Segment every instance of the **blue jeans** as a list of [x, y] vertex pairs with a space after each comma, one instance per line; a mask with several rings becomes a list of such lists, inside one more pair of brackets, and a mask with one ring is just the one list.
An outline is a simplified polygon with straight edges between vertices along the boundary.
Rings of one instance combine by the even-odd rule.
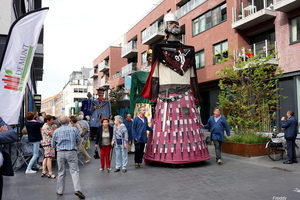
[[116, 158], [116, 167], [114, 168], [119, 169], [126, 169], [126, 166], [128, 162], [128, 153], [127, 149], [124, 149], [123, 145], [117, 145], [115, 146]]
[[32, 142], [33, 146], [33, 156], [30, 161], [27, 167], [27, 170], [31, 170], [32, 166], [36, 163], [38, 156], [40, 144], [40, 141], [36, 141], [38, 142]]

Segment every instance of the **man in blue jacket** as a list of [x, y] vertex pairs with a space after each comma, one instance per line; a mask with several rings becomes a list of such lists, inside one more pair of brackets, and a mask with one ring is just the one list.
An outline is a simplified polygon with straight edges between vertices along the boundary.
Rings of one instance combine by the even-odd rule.
[[230, 129], [227, 122], [225, 117], [220, 114], [220, 109], [216, 107], [213, 112], [214, 113], [208, 120], [207, 124], [205, 125], [204, 126], [205, 129], [210, 129], [211, 135], [211, 140], [213, 141], [215, 149], [216, 155], [216, 161], [220, 166], [222, 162], [221, 157], [222, 142], [224, 141], [224, 129], [229, 139], [231, 137], [230, 130]]
[[2, 199], [3, 179], [3, 175], [8, 176], [13, 176], [14, 174], [10, 157], [8, 149], [5, 145], [10, 144], [16, 142], [18, 138], [18, 134], [7, 124], [5, 123], [1, 117], [0, 118], [0, 199]]
[[294, 116], [294, 112], [290, 110], [288, 110], [286, 115], [287, 117], [287, 121], [284, 116], [281, 119], [281, 127], [284, 128], [284, 135], [286, 140], [287, 148], [288, 160], [282, 163], [286, 164], [290, 164], [297, 163], [296, 153], [295, 146], [295, 140], [297, 136], [298, 130], [298, 122], [296, 118]]
[[146, 116], [145, 118], [145, 114], [146, 110], [145, 107], [142, 107], [138, 108], [138, 116], [135, 117], [133, 121], [132, 128], [132, 135], [134, 140], [135, 146], [135, 156], [134, 158], [135, 162], [135, 166], [136, 168], [141, 167], [143, 167], [142, 162], [144, 151], [145, 143], [147, 143], [147, 135], [146, 131], [153, 131], [153, 129], [152, 128], [148, 126], [148, 121]]

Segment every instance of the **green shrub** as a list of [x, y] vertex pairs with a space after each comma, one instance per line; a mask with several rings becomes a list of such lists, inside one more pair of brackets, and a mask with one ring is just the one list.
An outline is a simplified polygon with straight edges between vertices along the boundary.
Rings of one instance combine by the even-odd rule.
[[253, 133], [253, 132], [251, 133], [247, 132], [249, 133], [244, 133], [234, 134], [232, 135], [230, 140], [226, 138], [226, 140], [225, 141], [237, 143], [249, 144], [253, 144], [266, 143], [267, 139], [271, 138], [269, 136], [265, 136], [261, 134]]

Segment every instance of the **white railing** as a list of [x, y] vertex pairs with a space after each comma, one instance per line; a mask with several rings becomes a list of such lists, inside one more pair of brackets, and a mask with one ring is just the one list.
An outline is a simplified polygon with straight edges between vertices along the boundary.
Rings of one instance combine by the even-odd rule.
[[109, 64], [108, 66], [107, 61], [103, 60], [105, 61], [102, 61], [99, 65], [99, 71], [100, 71], [106, 68], [109, 68]]
[[122, 55], [128, 54], [126, 53], [133, 51], [131, 50], [136, 50], [137, 48], [136, 42], [134, 42], [131, 40], [128, 44], [123, 47], [122, 48]]
[[117, 72], [117, 73], [113, 75], [110, 79], [111, 80], [115, 79], [122, 76], [122, 72]]
[[149, 38], [155, 34], [160, 33], [158, 32], [163, 32], [163, 28], [162, 24], [160, 27], [158, 21], [157, 20], [156, 22], [152, 24], [152, 25], [142, 32], [142, 43], [143, 43], [149, 39]]
[[[234, 56], [236, 59], [234, 60], [238, 61], [238, 58], [241, 58], [242, 60], [246, 60], [253, 57], [266, 57], [270, 54], [273, 54], [275, 59], [276, 57], [277, 59], [277, 53], [276, 55], [277, 49], [276, 41], [264, 40], [264, 41], [252, 44], [248, 46], [243, 47], [235, 51], [234, 52]], [[275, 50], [275, 55], [274, 53]]]
[[105, 85], [109, 85], [109, 81], [110, 80], [106, 79], [106, 77], [102, 77], [104, 78], [101, 78], [100, 83], [101, 86]]
[[263, 1], [263, 5], [261, 8], [261, 5], [257, 4], [256, 4], [254, 0], [243, 2], [239, 5], [237, 7], [233, 7], [232, 10], [233, 16], [232, 14], [233, 22], [235, 22], [246, 17], [251, 15], [259, 11], [264, 9], [273, 10], [273, 3], [268, 4], [267, 0], [261, 0]]
[[178, 18], [178, 19], [182, 17], [205, 2], [208, 0], [192, 0], [188, 2], [179, 8], [176, 12], [177, 13], [175, 13]]
[[122, 76], [129, 74], [136, 71], [137, 69], [137, 64], [135, 63], [129, 63], [129, 64], [123, 67], [122, 68]]

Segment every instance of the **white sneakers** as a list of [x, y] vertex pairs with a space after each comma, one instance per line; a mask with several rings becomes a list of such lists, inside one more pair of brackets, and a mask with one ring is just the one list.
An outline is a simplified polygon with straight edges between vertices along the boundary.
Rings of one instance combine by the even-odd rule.
[[31, 170], [26, 170], [25, 173], [28, 174], [36, 173], [37, 171], [32, 170], [30, 169]]

